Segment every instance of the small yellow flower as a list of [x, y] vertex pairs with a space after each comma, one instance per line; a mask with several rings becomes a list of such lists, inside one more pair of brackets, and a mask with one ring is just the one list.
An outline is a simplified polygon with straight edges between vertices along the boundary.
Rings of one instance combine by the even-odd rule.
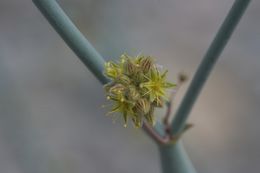
[[108, 94], [107, 99], [113, 101], [114, 103], [114, 104], [110, 112], [109, 111], [109, 115], [111, 113], [115, 113], [117, 112], [122, 114], [123, 116], [124, 121], [124, 125], [126, 126], [128, 118], [128, 116], [133, 115], [134, 113], [132, 109], [134, 105], [134, 104], [130, 102], [125, 99], [123, 93], [119, 92], [117, 94], [109, 95]]
[[110, 78], [114, 79], [121, 75], [122, 73], [122, 69], [115, 63], [111, 62], [107, 62], [106, 64], [105, 62], [105, 75], [109, 77]]
[[166, 71], [162, 74], [161, 75], [159, 71], [156, 67], [155, 69], [151, 70], [149, 76], [145, 76], [148, 81], [140, 84], [140, 87], [145, 88], [148, 90], [145, 94], [145, 95], [148, 94], [151, 102], [156, 101], [156, 103], [158, 103], [160, 102], [160, 98], [162, 97], [166, 99], [167, 99], [166, 94], [166, 90], [164, 89], [175, 87], [173, 86], [177, 86], [176, 85], [166, 81], [166, 77], [167, 71]]
[[149, 56], [145, 56], [141, 55], [140, 56], [132, 57], [126, 54], [122, 54], [120, 58], [119, 62], [107, 62], [105, 65], [105, 75], [111, 79], [111, 82], [104, 86], [106, 92], [108, 100], [112, 101], [113, 105], [111, 111], [108, 113], [118, 113], [122, 115], [124, 122], [124, 126], [126, 126], [129, 118], [131, 119], [134, 125], [134, 126], [138, 128], [142, 126], [142, 122], [146, 121], [152, 125], [154, 124], [154, 109], [157, 107], [161, 107], [165, 104], [165, 100], [167, 99], [166, 93], [166, 89], [171, 88], [175, 86], [174, 84], [170, 83], [166, 80], [167, 70], [163, 74], [159, 71], [154, 63], [154, 59]]

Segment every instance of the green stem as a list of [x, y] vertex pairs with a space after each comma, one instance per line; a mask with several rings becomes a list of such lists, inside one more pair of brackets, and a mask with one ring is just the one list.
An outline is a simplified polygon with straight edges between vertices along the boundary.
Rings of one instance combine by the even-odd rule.
[[[172, 144], [166, 144], [157, 143], [159, 150], [160, 157], [161, 163], [162, 173], [196, 173], [196, 171], [193, 166], [193, 165], [186, 152], [183, 146], [181, 141], [176, 142], [178, 143]], [[157, 132], [162, 136], [165, 136], [165, 132], [163, 124], [159, 123], [157, 123], [155, 127]]]
[[196, 172], [189, 158], [184, 149], [182, 144], [180, 142], [176, 143], [177, 144], [166, 146], [168, 145], [160, 145], [159, 148], [162, 171], [164, 173], [196, 173]]
[[204, 57], [200, 65], [197, 70], [185, 96], [179, 108], [176, 113], [175, 117], [172, 123], [172, 134], [176, 135], [181, 132], [184, 127], [189, 114], [202, 88], [208, 77], [216, 62], [228, 41], [241, 18], [245, 10], [250, 2], [250, 0], [236, 0], [223, 23], [214, 39]]
[[55, 0], [33, 0], [34, 3], [46, 18], [53, 27], [59, 34], [68, 45], [75, 53], [80, 59], [87, 67], [96, 77], [100, 82], [104, 84], [108, 82], [109, 80], [102, 74], [103, 70], [105, 61], [104, 60], [101, 56], [77, 28], [61, 8]]

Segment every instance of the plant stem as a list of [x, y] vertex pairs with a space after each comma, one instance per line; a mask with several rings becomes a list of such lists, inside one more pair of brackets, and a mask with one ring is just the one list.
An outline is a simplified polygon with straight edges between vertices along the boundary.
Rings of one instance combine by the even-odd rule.
[[197, 70], [185, 96], [173, 120], [172, 125], [172, 134], [175, 135], [181, 132], [184, 127], [189, 114], [202, 88], [208, 77], [216, 62], [228, 41], [241, 18], [245, 10], [250, 2], [250, 0], [236, 0], [219, 30], [210, 46]]
[[174, 89], [171, 93], [169, 100], [169, 101], [166, 102], [167, 110], [166, 108], [166, 113], [163, 119], [163, 123], [165, 127], [165, 130], [170, 136], [171, 132], [171, 121], [170, 121], [173, 108], [173, 103], [177, 93], [181, 86], [182, 82], [178, 82], [180, 83], [177, 83], [176, 88], [174, 88]]
[[143, 129], [150, 138], [154, 140], [157, 144], [162, 145], [167, 145], [170, 140], [169, 136], [166, 133], [164, 136], [160, 134], [146, 122], [143, 122], [143, 126], [142, 127]]
[[[193, 166], [185, 150], [181, 141], [179, 140], [176, 142], [178, 143], [170, 144], [167, 145], [158, 143], [157, 142], [159, 151], [161, 163], [162, 173], [196, 173], [196, 171]], [[164, 129], [163, 124], [157, 123], [155, 127], [156, 130], [161, 136], [165, 136], [166, 134], [165, 130]]]
[[173, 145], [159, 145], [159, 149], [160, 155], [161, 164], [162, 172], [165, 173], [196, 173], [196, 172], [193, 166], [180, 141]]
[[96, 77], [100, 82], [104, 84], [108, 82], [109, 81], [103, 74], [104, 62], [105, 62], [103, 58], [101, 56], [77, 28], [71, 21], [55, 0], [33, 0], [34, 3], [46, 18], [53, 27], [59, 34], [62, 38], [75, 53], [79, 58]]

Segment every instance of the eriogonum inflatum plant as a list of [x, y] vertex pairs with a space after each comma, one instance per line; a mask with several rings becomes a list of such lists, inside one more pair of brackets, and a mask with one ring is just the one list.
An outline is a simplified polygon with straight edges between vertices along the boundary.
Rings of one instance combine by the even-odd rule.
[[112, 101], [113, 105], [111, 111], [108, 113], [118, 113], [122, 115], [124, 122], [124, 126], [126, 127], [128, 119], [131, 119], [135, 127], [141, 127], [143, 121], [147, 121], [149, 124], [153, 125], [155, 120], [154, 116], [154, 112], [155, 108], [162, 107], [167, 99], [166, 89], [174, 87], [176, 85], [171, 83], [166, 80], [167, 70], [161, 71], [162, 69], [158, 68], [158, 65], [154, 63], [154, 59], [152, 57], [148, 56], [139, 55], [135, 57], [131, 57], [126, 54], [122, 54], [118, 62], [114, 62], [110, 61], [105, 63], [105, 75], [112, 81], [104, 86], [107, 95], [107, 99]]

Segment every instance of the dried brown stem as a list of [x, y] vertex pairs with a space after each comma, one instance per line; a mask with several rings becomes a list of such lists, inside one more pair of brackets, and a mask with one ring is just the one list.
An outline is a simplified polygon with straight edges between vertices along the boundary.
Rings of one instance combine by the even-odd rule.
[[147, 133], [147, 135], [153, 139], [155, 141], [160, 144], [164, 144], [164, 145], [169, 143], [170, 139], [170, 137], [168, 135], [164, 136], [162, 136], [151, 127], [147, 122], [143, 122], [143, 127], [142, 125], [143, 130]]
[[176, 143], [179, 138], [181, 137], [182, 133], [176, 136], [174, 136], [168, 133], [165, 133], [165, 136], [162, 136], [153, 128], [146, 122], [144, 122], [142, 127], [143, 129], [150, 138], [151, 138], [156, 142], [161, 145], [167, 145]]
[[163, 120], [163, 122], [165, 126], [165, 130], [166, 134], [169, 134], [170, 135], [171, 128], [171, 124], [170, 119], [173, 107], [173, 102], [178, 91], [183, 83], [186, 82], [188, 77], [183, 73], [181, 72], [178, 77], [178, 85], [177, 83], [176, 87], [171, 93], [169, 100], [166, 105], [167, 105], [167, 110], [165, 116]]
[[177, 92], [178, 92], [179, 89], [181, 85], [179, 83], [174, 90], [173, 90], [171, 94], [168, 102], [167, 103], [167, 108], [166, 113], [164, 117], [163, 122], [165, 126], [165, 132], [168, 134], [170, 134], [171, 129], [169, 128], [171, 128], [171, 124], [170, 119], [172, 113], [173, 107], [173, 102]]

